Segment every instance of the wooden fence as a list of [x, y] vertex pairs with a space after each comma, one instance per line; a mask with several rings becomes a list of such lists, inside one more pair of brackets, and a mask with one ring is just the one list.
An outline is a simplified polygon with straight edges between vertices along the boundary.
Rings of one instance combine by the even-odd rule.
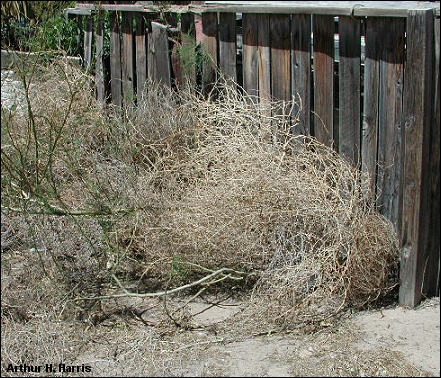
[[[68, 15], [84, 19], [84, 66], [94, 65], [97, 98], [103, 102], [107, 99], [118, 105], [133, 102], [148, 78], [176, 87], [188, 80], [208, 91], [219, 72], [238, 83], [249, 93], [264, 99], [292, 100], [293, 95], [301, 99], [299, 132], [313, 135], [370, 174], [376, 195], [375, 204], [380, 212], [393, 222], [400, 238], [401, 248], [399, 300], [401, 304], [414, 307], [426, 296], [439, 296], [440, 258], [440, 192], [439, 181], [440, 155], [440, 95], [439, 60], [440, 30], [439, 5], [432, 2], [292, 2], [207, 2], [203, 5], [173, 6], [167, 9], [138, 5], [83, 5], [68, 9]], [[110, 46], [107, 63], [103, 52], [106, 38]], [[105, 18], [110, 24], [107, 36], [104, 26]]]

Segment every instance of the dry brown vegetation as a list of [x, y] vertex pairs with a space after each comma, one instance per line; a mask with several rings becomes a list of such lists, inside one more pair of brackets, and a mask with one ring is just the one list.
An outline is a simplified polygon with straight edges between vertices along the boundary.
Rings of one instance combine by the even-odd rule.
[[[58, 59], [47, 67], [19, 72], [26, 81], [35, 84], [27, 88], [28, 111], [2, 110], [2, 364], [32, 361], [43, 363], [48, 360], [79, 361], [81, 348], [73, 339], [91, 340], [104, 331], [100, 326], [108, 323], [118, 326], [101, 337], [122, 338], [133, 320], [150, 326], [131, 349], [143, 351], [123, 358], [141, 359], [158, 374], [176, 375], [176, 355], [165, 358], [161, 366], [146, 357], [147, 350], [153, 357], [162, 350], [168, 334], [179, 329], [196, 329], [190, 303], [207, 295], [240, 298], [243, 306], [233, 317], [216, 325], [217, 331], [238, 337], [275, 332], [319, 329], [347, 310], [365, 308], [390, 295], [397, 284], [398, 250], [393, 226], [372, 208], [368, 179], [336, 153], [310, 137], [296, 135], [296, 121], [289, 112], [293, 105], [275, 102], [264, 105], [229, 86], [217, 83], [217, 100], [207, 100], [188, 89], [178, 94], [150, 82], [137, 107], [124, 109], [101, 108], [93, 100], [92, 80], [78, 69]], [[194, 354], [199, 347], [191, 340], [179, 353], [184, 362], [187, 351]]]

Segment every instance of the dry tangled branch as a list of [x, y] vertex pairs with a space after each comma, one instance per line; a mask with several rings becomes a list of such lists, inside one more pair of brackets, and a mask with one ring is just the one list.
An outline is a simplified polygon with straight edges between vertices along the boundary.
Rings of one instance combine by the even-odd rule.
[[[39, 95], [35, 94], [34, 118], [39, 139], [31, 149], [32, 139], [26, 139], [26, 123], [18, 115], [8, 120], [8, 140], [14, 145], [16, 156], [2, 146], [3, 165], [9, 162], [12, 174], [17, 167], [16, 177], [33, 182], [35, 172], [41, 172], [42, 177], [32, 195], [42, 195], [47, 205], [49, 209], [62, 209], [65, 215], [78, 213], [96, 216], [102, 228], [102, 242], [96, 255], [105, 256], [110, 273], [105, 277], [117, 277], [122, 287], [131, 279], [138, 280], [137, 290], [140, 294], [160, 292], [172, 282], [174, 287], [187, 287], [189, 282], [198, 282], [209, 274], [200, 267], [216, 272], [227, 270], [245, 272], [250, 279], [244, 281], [246, 289], [253, 289], [251, 311], [254, 325], [262, 318], [279, 325], [325, 318], [351, 305], [362, 306], [386, 295], [396, 285], [398, 257], [397, 241], [392, 225], [370, 206], [371, 195], [367, 178], [331, 149], [306, 136], [296, 133], [301, 128], [293, 112], [294, 102], [259, 102], [257, 98], [239, 93], [234, 87], [218, 83], [216, 87], [217, 98], [209, 101], [188, 89], [176, 93], [149, 82], [147, 92], [138, 97], [138, 106], [127, 115], [104, 119], [95, 107], [81, 113], [88, 101], [81, 89], [88, 88], [87, 78], [67, 69], [61, 90], [68, 94], [49, 97], [58, 111], [47, 112]], [[17, 164], [21, 143], [30, 148], [28, 152], [34, 171], [24, 172], [24, 158]], [[16, 197], [15, 178], [11, 176], [7, 187], [8, 201]], [[111, 209], [134, 209], [128, 213], [117, 213]], [[100, 296], [112, 296], [116, 293], [102, 290]], [[45, 139], [55, 133], [60, 139]]]

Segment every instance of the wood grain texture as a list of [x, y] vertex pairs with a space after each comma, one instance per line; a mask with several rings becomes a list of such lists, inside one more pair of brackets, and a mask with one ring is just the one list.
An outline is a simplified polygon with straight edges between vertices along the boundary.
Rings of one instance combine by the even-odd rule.
[[330, 16], [316, 15], [313, 18], [313, 52], [314, 82], [314, 105], [313, 128], [314, 136], [322, 143], [330, 147], [333, 146], [334, 140], [333, 124], [334, 94], [334, 18]]

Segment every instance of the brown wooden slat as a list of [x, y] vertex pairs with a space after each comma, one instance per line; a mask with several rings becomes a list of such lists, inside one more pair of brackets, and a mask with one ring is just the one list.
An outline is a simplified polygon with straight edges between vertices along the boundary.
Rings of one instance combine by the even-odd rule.
[[134, 63], [133, 56], [134, 52], [133, 47], [134, 40], [133, 31], [133, 14], [130, 12], [124, 12], [122, 15], [122, 33], [121, 54], [122, 66], [121, 64], [122, 72], [122, 85], [123, 101], [125, 105], [132, 105], [135, 98], [134, 93]]
[[251, 95], [258, 95], [259, 88], [258, 61], [258, 28], [259, 16], [256, 14], [247, 14], [243, 14], [242, 24], [243, 42], [243, 53], [242, 57], [243, 73], [243, 85], [245, 92]]
[[379, 109], [378, 114], [379, 119], [377, 187], [378, 188], [377, 205], [381, 213], [391, 220], [399, 234], [401, 229], [402, 171], [402, 132], [402, 101], [404, 66], [405, 20], [397, 18], [382, 18], [379, 28], [382, 37], [380, 57]]
[[434, 62], [433, 51], [433, 11], [409, 11], [407, 19], [407, 60], [405, 71], [404, 101], [405, 151], [403, 184], [404, 182], [400, 272], [400, 279], [399, 300], [401, 304], [413, 307], [419, 303], [422, 297], [422, 284], [426, 270], [427, 263], [431, 260], [431, 253], [440, 245], [430, 248], [430, 217], [431, 209], [429, 183], [429, 168], [430, 136], [434, 88], [433, 77], [433, 66]]
[[168, 45], [167, 28], [162, 24], [155, 22], [151, 22], [151, 33], [149, 33], [148, 48], [148, 76], [154, 81], [165, 85], [171, 88], [171, 75], [170, 58], [168, 50]]
[[363, 111], [362, 124], [361, 150], [362, 158], [362, 172], [369, 177], [372, 196], [372, 204], [375, 204], [376, 190], [377, 160], [378, 142], [378, 118], [379, 96], [379, 80], [380, 76], [379, 67], [379, 59], [382, 42], [382, 37], [380, 33], [381, 18], [370, 18], [366, 21], [365, 50], [364, 85]]
[[333, 138], [334, 134], [333, 130], [334, 86], [334, 18], [330, 16], [315, 15], [313, 18], [313, 39], [314, 53], [313, 57], [314, 75], [314, 108], [313, 125], [315, 137], [322, 143], [328, 146], [333, 146]]
[[147, 79], [147, 50], [146, 23], [145, 16], [139, 13], [135, 15], [136, 19], [135, 43], [136, 65], [136, 87], [137, 99], [139, 100], [144, 89], [145, 84]]
[[434, 27], [434, 38], [435, 54], [434, 77], [433, 82], [435, 87], [433, 98], [434, 99], [433, 118], [431, 125], [430, 139], [431, 143], [430, 148], [430, 190], [429, 194], [431, 203], [430, 229], [429, 234], [428, 248], [429, 254], [426, 266], [426, 274], [424, 274], [422, 286], [422, 292], [429, 296], [439, 296], [440, 292], [440, 268], [439, 264], [440, 258], [440, 161], [440, 69], [440, 19], [436, 17]]
[[338, 29], [339, 33], [339, 50], [340, 54], [339, 69], [339, 129], [338, 150], [341, 155], [345, 157], [355, 165], [359, 165], [361, 158], [361, 149], [360, 142], [361, 128], [360, 121], [361, 117], [360, 102], [360, 82], [361, 46], [360, 21], [350, 17], [340, 17]]
[[121, 64], [121, 52], [120, 31], [120, 27], [119, 14], [116, 12], [110, 15], [110, 25], [111, 29], [110, 44], [110, 62], [111, 94], [112, 102], [114, 105], [121, 106], [122, 104], [122, 87]]
[[236, 13], [221, 13], [219, 16], [219, 66], [221, 74], [225, 77], [226, 80], [233, 82], [237, 82], [236, 55], [237, 46], [236, 45]]
[[202, 16], [202, 26], [203, 38], [202, 42], [203, 52], [202, 77], [202, 90], [206, 95], [210, 93], [217, 78], [218, 52], [217, 40], [218, 36], [218, 13], [204, 13]]
[[271, 58], [270, 35], [270, 15], [260, 14], [257, 15], [258, 21], [258, 41], [257, 54], [258, 76], [258, 90], [262, 111], [266, 116], [271, 117], [271, 110], [269, 102], [271, 101]]
[[298, 115], [299, 124], [292, 127], [295, 134], [311, 135], [310, 118], [311, 106], [310, 99], [311, 93], [310, 89], [311, 85], [311, 15], [292, 15], [292, 21], [291, 25], [292, 33], [292, 62], [291, 66], [292, 70], [292, 92], [300, 104], [294, 108], [294, 115]]
[[105, 90], [104, 63], [103, 59], [104, 39], [104, 21], [102, 12], [99, 12], [97, 19], [95, 49], [96, 47], [96, 60], [95, 77], [95, 81], [96, 95], [98, 102], [103, 103], [105, 102]]
[[271, 58], [271, 89], [272, 97], [277, 100], [282, 100], [291, 101], [291, 68], [290, 51], [291, 47], [290, 28], [290, 15], [270, 15], [270, 22]]

